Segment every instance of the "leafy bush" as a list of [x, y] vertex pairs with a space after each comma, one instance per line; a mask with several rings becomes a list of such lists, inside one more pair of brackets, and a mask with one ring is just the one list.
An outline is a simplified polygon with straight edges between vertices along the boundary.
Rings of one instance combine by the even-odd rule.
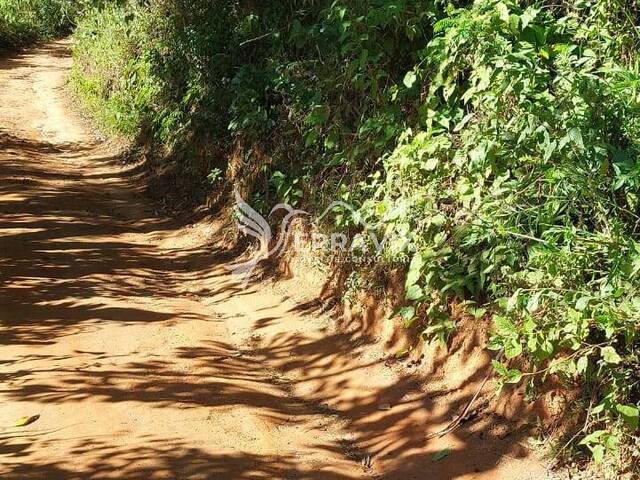
[[[418, 252], [390, 243], [380, 260], [407, 264], [407, 306], [400, 311], [407, 324], [422, 323], [424, 336], [446, 338], [455, 326], [448, 307], [453, 296], [465, 300], [476, 317], [489, 310], [495, 314], [495, 331], [490, 347], [504, 352], [505, 362], [494, 364], [504, 383], [527, 382], [531, 395], [546, 375], [555, 374], [583, 385], [586, 420], [580, 440], [598, 459], [632, 437], [638, 425], [640, 240], [638, 236], [640, 171], [638, 162], [640, 124], [637, 8], [633, 2], [620, 0], [569, 0], [550, 2], [479, 0], [456, 7], [437, 1], [380, 0], [341, 2], [262, 2], [151, 0], [140, 5], [110, 7], [86, 16], [77, 31], [75, 82], [106, 126], [129, 135], [148, 130], [153, 141], [179, 156], [187, 171], [202, 145], [230, 146], [238, 139], [262, 144], [272, 159], [258, 194], [302, 201], [312, 210], [338, 198], [361, 205], [361, 215], [375, 223], [382, 220], [387, 232], [411, 237]], [[340, 228], [355, 228], [341, 219]]]
[[22, 46], [37, 40], [47, 39], [64, 34], [69, 33], [78, 16], [89, 7], [101, 5], [109, 0], [0, 0], [0, 49], [5, 49]]
[[50, 37], [66, 29], [70, 23], [70, 15], [72, 15], [73, 2], [57, 0], [0, 0], [0, 48], [5, 48], [26, 43], [37, 39]]

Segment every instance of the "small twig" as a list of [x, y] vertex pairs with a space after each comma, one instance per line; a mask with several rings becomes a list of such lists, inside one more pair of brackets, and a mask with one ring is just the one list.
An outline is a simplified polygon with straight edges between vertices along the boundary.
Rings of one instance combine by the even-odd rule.
[[269, 32], [267, 33], [262, 35], [248, 40], [244, 41], [239, 44], [239, 47], [242, 47], [246, 45], [263, 39], [273, 34], [273, 32]]
[[[493, 368], [491, 368], [478, 389], [468, 403], [462, 413], [445, 428], [433, 433], [427, 435], [427, 440], [436, 437], [441, 437], [454, 431], [459, 427], [478, 397], [488, 381], [494, 372]], [[503, 350], [500, 351], [496, 358], [496, 361], [500, 361], [503, 354]]]

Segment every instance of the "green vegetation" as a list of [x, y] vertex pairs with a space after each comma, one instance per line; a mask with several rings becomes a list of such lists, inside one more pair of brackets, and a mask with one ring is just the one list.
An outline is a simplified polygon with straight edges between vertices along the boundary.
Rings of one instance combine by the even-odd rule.
[[[151, 0], [94, 9], [84, 16], [76, 32], [74, 84], [104, 127], [131, 137], [141, 134], [189, 173], [200, 170], [202, 156], [216, 148], [229, 152], [234, 145], [260, 145], [272, 159], [266, 166], [247, 149], [246, 161], [258, 164], [266, 180], [255, 185], [253, 205], [274, 197], [318, 210], [337, 198], [360, 206], [362, 217], [374, 223], [382, 220], [387, 232], [410, 236], [418, 246], [417, 253], [390, 243], [379, 261], [407, 265], [407, 306], [399, 310], [408, 325], [422, 325], [423, 337], [445, 339], [456, 326], [448, 311], [452, 298], [465, 301], [473, 315], [495, 314], [495, 332], [489, 348], [504, 351], [505, 361], [494, 365], [504, 384], [526, 382], [531, 396], [549, 373], [583, 385], [582, 410], [588, 417], [572, 445], [590, 450], [597, 462], [615, 455], [621, 445], [635, 445], [639, 417], [640, 223], [640, 110], [638, 100], [640, 77], [638, 5], [630, 0], [565, 0], [550, 2], [478, 0], [473, 3], [392, 0], [249, 2], [191, 0]], [[353, 230], [357, 227], [337, 215], [336, 227]]]
[[18, 46], [41, 39], [49, 38], [62, 33], [68, 32], [73, 20], [83, 5], [83, 1], [69, 0], [0, 0], [0, 49]]

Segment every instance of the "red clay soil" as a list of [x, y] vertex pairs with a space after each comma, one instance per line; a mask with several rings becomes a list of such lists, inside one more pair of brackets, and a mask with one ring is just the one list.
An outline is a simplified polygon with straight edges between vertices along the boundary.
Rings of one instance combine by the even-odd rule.
[[[65, 80], [71, 64], [67, 42], [56, 42], [0, 60], [0, 310], [2, 353], [0, 364], [0, 479], [276, 479], [343, 480], [364, 478], [405, 479], [546, 479], [544, 466], [526, 449], [526, 438], [516, 433], [511, 423], [489, 418], [467, 424], [446, 437], [427, 440], [427, 434], [447, 425], [468, 400], [487, 373], [485, 357], [463, 361], [479, 362], [473, 377], [449, 369], [426, 384], [418, 376], [387, 366], [373, 339], [364, 334], [362, 320], [338, 321], [308, 309], [294, 291], [286, 297], [279, 290], [257, 283], [242, 289], [224, 268], [233, 256], [210, 243], [219, 234], [214, 226], [189, 228], [158, 216], [133, 179], [135, 171], [118, 163], [117, 151], [98, 141], [68, 105]], [[18, 418], [36, 415], [40, 418], [27, 426], [15, 427]], [[432, 455], [446, 450], [448, 455], [437, 461]]]

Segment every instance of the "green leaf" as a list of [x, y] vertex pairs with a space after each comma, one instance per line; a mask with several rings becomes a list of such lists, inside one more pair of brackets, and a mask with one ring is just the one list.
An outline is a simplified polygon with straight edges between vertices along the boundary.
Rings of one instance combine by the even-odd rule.
[[584, 355], [579, 358], [577, 362], [577, 371], [580, 375], [586, 372], [588, 365], [588, 356]]
[[522, 378], [523, 374], [519, 370], [515, 369], [510, 369], [504, 379], [505, 383], [514, 384], [516, 384], [520, 382]]
[[414, 85], [417, 79], [417, 75], [415, 71], [411, 70], [412, 71], [407, 72], [403, 80], [403, 84], [409, 89], [411, 89]]
[[435, 461], [439, 461], [447, 457], [451, 454], [452, 449], [448, 447], [441, 450], [440, 450], [432, 455], [432, 460]]
[[508, 300], [506, 309], [509, 312], [513, 311], [517, 306], [521, 289], [517, 289]]
[[605, 449], [603, 445], [598, 445], [591, 446], [591, 450], [593, 458], [596, 464], [598, 464], [602, 463], [604, 459]]
[[597, 430], [593, 432], [584, 437], [579, 443], [581, 445], [590, 445], [598, 442], [601, 436], [605, 434], [607, 432], [604, 430]]
[[507, 359], [511, 359], [516, 357], [522, 353], [522, 346], [517, 339], [512, 339], [511, 341], [505, 344], [504, 349], [504, 354]]
[[516, 369], [507, 369], [505, 365], [493, 359], [492, 363], [493, 367], [502, 378], [502, 382], [510, 384], [515, 384], [520, 382], [523, 376], [522, 372]]
[[584, 144], [582, 134], [580, 130], [579, 130], [576, 126], [569, 131], [569, 135], [574, 144], [581, 150], [584, 150]]
[[305, 147], [308, 147], [315, 144], [319, 137], [318, 131], [313, 130], [306, 134], [305, 139]]
[[526, 309], [531, 313], [533, 313], [538, 310], [539, 306], [540, 296], [541, 298], [542, 291], [538, 291], [533, 295], [529, 298]]
[[533, 20], [536, 18], [540, 10], [533, 7], [534, 6], [529, 6], [525, 11], [520, 17], [521, 23], [522, 23], [522, 27], [520, 27], [524, 30], [529, 24]]
[[409, 301], [415, 301], [423, 297], [424, 295], [422, 288], [416, 284], [412, 285], [406, 290], [405, 299]]
[[424, 265], [424, 261], [423, 257], [419, 251], [413, 257], [409, 267], [405, 284], [407, 288], [417, 283], [422, 271]]
[[619, 364], [622, 360], [620, 356], [612, 346], [601, 347], [601, 356], [604, 361], [609, 364]]
[[506, 367], [501, 363], [496, 360], [492, 360], [492, 365], [498, 374], [503, 377], [507, 375], [508, 371]]
[[329, 107], [320, 105], [315, 105], [311, 110], [311, 111], [305, 118], [304, 122], [308, 125], [312, 125], [317, 127], [321, 126], [328, 120], [329, 116]]
[[424, 165], [424, 168], [428, 171], [432, 171], [436, 169], [439, 163], [439, 158], [437, 157], [432, 157], [428, 158]]
[[505, 23], [509, 23], [509, 18], [510, 16], [508, 7], [502, 2], [501, 2], [496, 5], [497, 9], [501, 20], [505, 22]]
[[495, 315], [494, 318], [494, 324], [496, 328], [496, 332], [501, 336], [506, 337], [517, 335], [517, 331], [515, 326], [507, 317]]
[[400, 309], [398, 313], [402, 318], [404, 322], [406, 328], [410, 327], [413, 322], [415, 319], [415, 314], [416, 312], [415, 307], [411, 306], [405, 306]]
[[587, 296], [581, 296], [576, 302], [575, 309], [579, 311], [584, 311], [587, 307], [591, 299], [591, 297]]
[[544, 160], [546, 161], [550, 160], [550, 159], [555, 151], [557, 144], [555, 140], [551, 141], [545, 145], [544, 156]]
[[636, 406], [631, 405], [627, 405], [617, 404], [616, 409], [620, 414], [626, 423], [631, 429], [636, 430], [639, 424], [639, 418], [640, 412]]
[[472, 119], [474, 114], [470, 112], [470, 114], [465, 115], [461, 121], [456, 125], [453, 131], [455, 133], [456, 133], [462, 130], [467, 123]]

